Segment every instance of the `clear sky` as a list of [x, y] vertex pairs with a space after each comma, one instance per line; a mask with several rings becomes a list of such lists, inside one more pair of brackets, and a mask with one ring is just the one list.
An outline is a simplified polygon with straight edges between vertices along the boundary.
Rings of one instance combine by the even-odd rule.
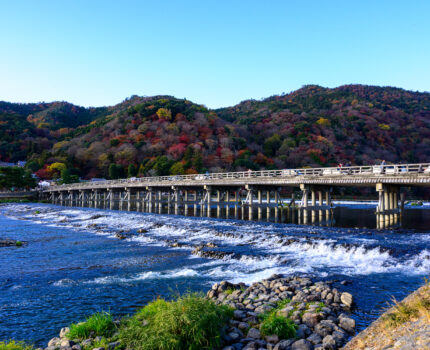
[[286, 0], [282, 1], [222, 0], [133, 1], [129, 0], [51, 0], [0, 0], [0, 100], [16, 102], [30, 102], [62, 100], [85, 106], [113, 105], [134, 94], [147, 95], [165, 94], [188, 99], [212, 108], [232, 105], [249, 98], [257, 99], [294, 90], [306, 84], [317, 84], [330, 87], [353, 83], [396, 86], [411, 90], [430, 91], [430, 0], [424, 0]]

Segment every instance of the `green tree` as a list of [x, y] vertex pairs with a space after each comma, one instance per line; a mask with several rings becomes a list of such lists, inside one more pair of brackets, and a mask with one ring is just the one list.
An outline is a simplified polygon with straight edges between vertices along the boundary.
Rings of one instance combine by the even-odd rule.
[[61, 182], [65, 184], [73, 183], [72, 182], [70, 171], [70, 170], [66, 168], [61, 170]]
[[133, 164], [129, 164], [127, 173], [127, 177], [135, 177], [137, 174], [137, 170], [138, 170], [136, 166]]
[[203, 159], [200, 151], [196, 151], [193, 157], [192, 162], [193, 167], [197, 172], [201, 172], [203, 167]]
[[119, 178], [119, 174], [118, 169], [116, 164], [112, 163], [109, 165], [108, 174], [109, 178], [112, 179], [117, 179]]
[[277, 134], [275, 134], [270, 137], [266, 139], [263, 146], [265, 155], [272, 157], [274, 156], [281, 145], [281, 140], [279, 135]]
[[173, 163], [174, 162], [170, 160], [165, 156], [159, 156], [157, 158], [153, 168], [156, 172], [157, 177], [158, 176], [162, 176], [169, 175], [169, 170]]
[[170, 169], [170, 174], [173, 175], [182, 175], [186, 172], [185, 171], [183, 164], [181, 162], [177, 162], [173, 164]]

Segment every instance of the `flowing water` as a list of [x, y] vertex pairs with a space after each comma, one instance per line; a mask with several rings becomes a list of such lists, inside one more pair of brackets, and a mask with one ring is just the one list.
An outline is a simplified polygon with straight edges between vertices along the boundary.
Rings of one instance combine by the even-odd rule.
[[[63, 207], [43, 204], [12, 204], [0, 205], [0, 236], [25, 241], [24, 247], [0, 247], [0, 340], [13, 339], [30, 341], [42, 346], [64, 326], [76, 322], [97, 311], [111, 311], [116, 317], [132, 313], [139, 307], [159, 296], [168, 297], [188, 291], [207, 291], [212, 283], [224, 280], [249, 283], [268, 277], [274, 273], [306, 275], [315, 279], [335, 281], [334, 286], [343, 291], [350, 291], [354, 296], [357, 305], [352, 314], [361, 330], [377, 317], [393, 296], [399, 300], [422, 284], [430, 269], [430, 209], [407, 209], [400, 229], [375, 230], [374, 204], [363, 205], [343, 203], [336, 208], [333, 227], [178, 216], [96, 209]], [[192, 254], [194, 247], [207, 242], [215, 243], [222, 259], [208, 259]], [[120, 240], [115, 235], [119, 233], [127, 238]], [[347, 285], [339, 285], [344, 280], [349, 281]], [[138, 233], [143, 228], [146, 232]]]

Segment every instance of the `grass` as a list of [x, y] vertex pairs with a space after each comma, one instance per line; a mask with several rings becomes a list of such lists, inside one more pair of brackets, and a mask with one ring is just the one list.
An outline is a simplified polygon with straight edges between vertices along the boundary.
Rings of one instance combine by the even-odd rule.
[[81, 340], [89, 338], [90, 334], [94, 336], [110, 337], [115, 330], [115, 326], [113, 322], [112, 317], [109, 313], [104, 312], [100, 312], [94, 314], [86, 319], [86, 321], [81, 323], [73, 324], [70, 327], [70, 332], [66, 335], [70, 339], [81, 339]]
[[169, 302], [161, 299], [151, 302], [124, 323], [120, 329], [119, 338], [122, 344], [127, 348], [131, 348], [135, 350], [178, 350], [185, 349], [190, 350], [218, 348], [221, 344], [221, 329], [232, 316], [234, 310], [224, 305], [217, 305], [200, 294], [187, 294]]
[[26, 199], [19, 199], [7, 198], [5, 199], [0, 199], [0, 204], [3, 203], [27, 203], [31, 202], [30, 200]]
[[426, 280], [426, 283], [421, 293], [416, 295], [411, 299], [406, 302], [399, 302], [393, 298], [393, 304], [392, 309], [383, 316], [383, 320], [387, 326], [393, 328], [418, 317], [421, 315], [425, 317], [426, 322], [430, 324], [430, 281]]
[[276, 334], [280, 339], [287, 339], [294, 338], [296, 335], [297, 325], [290, 319], [283, 316], [279, 316], [272, 312], [266, 316], [260, 326], [261, 335], [265, 336], [272, 335]]
[[260, 327], [261, 334], [264, 336], [276, 334], [280, 339], [290, 339], [296, 336], [297, 325], [288, 317], [278, 315], [278, 312], [291, 302], [291, 299], [287, 298], [277, 302], [276, 307], [273, 309], [258, 316], [261, 322]]
[[20, 247], [24, 244], [20, 241], [16, 241], [15, 244], [17, 247]]
[[12, 340], [8, 342], [1, 341], [0, 344], [0, 350], [32, 350], [35, 348], [31, 345], [29, 345], [23, 342], [17, 342]]

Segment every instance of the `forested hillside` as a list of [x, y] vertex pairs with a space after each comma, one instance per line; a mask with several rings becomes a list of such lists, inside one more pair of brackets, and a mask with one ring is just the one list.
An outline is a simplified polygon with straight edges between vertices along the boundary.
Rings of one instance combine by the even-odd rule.
[[0, 102], [0, 161], [30, 160], [27, 166], [43, 178], [57, 177], [65, 169], [84, 178], [97, 177], [147, 176], [151, 175], [193, 173], [207, 171], [230, 171], [247, 169], [282, 168], [305, 166], [327, 166], [339, 163], [368, 164], [384, 159], [388, 162], [430, 162], [430, 94], [407, 91], [398, 88], [351, 85], [331, 89], [315, 86], [306, 86], [294, 92], [261, 100], [249, 100], [232, 107], [212, 110], [184, 99], [167, 96], [143, 97], [134, 96], [115, 106], [89, 109], [62, 102], [35, 104], [15, 104]]

